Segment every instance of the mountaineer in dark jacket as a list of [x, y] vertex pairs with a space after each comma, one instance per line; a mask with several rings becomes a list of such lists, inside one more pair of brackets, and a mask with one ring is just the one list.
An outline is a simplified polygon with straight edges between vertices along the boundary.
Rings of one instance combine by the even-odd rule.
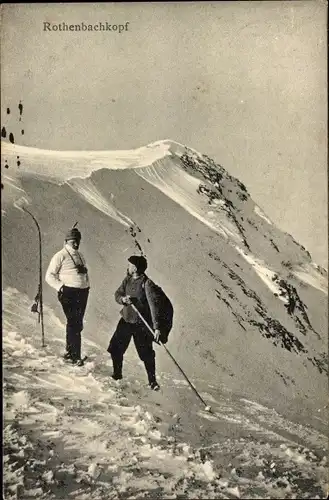
[[[144, 362], [148, 377], [149, 385], [153, 390], [158, 390], [159, 386], [156, 380], [155, 369], [155, 353], [152, 344], [153, 340], [158, 341], [160, 336], [159, 323], [158, 325], [159, 314], [153, 282], [149, 280], [145, 273], [147, 266], [147, 262], [144, 256], [131, 256], [128, 260], [129, 264], [127, 274], [120, 286], [115, 293], [115, 298], [116, 302], [123, 305], [121, 312], [121, 318], [113, 335], [109, 344], [108, 351], [111, 355], [113, 364], [113, 373], [112, 378], [116, 380], [122, 379], [122, 372], [123, 356], [129, 345], [132, 336], [140, 359]], [[131, 306], [132, 302], [156, 333], [154, 338], [151, 333], [146, 327], [138, 315]]]

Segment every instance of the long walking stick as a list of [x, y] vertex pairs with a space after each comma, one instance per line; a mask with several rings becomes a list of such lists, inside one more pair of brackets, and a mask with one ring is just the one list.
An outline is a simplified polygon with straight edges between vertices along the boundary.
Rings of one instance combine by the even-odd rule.
[[[187, 376], [169, 351], [164, 344], [159, 341], [158, 342], [159, 344], [163, 346], [167, 353], [184, 377], [188, 383], [191, 388], [205, 407], [205, 411], [210, 412], [211, 412], [211, 407], [206, 403], [193, 385], [190, 381]], [[153, 330], [134, 304], [131, 304], [132, 307], [134, 311], [138, 314], [140, 318], [151, 333], [152, 333], [153, 337], [155, 337], [154, 331]]]
[[31, 216], [37, 226], [39, 242], [39, 281], [37, 298], [40, 305], [39, 319], [39, 323], [41, 319], [42, 346], [43, 347], [45, 347], [44, 338], [44, 329], [43, 306], [43, 299], [42, 276], [42, 248], [41, 231], [38, 222], [31, 212], [24, 207], [22, 207], [23, 210]]

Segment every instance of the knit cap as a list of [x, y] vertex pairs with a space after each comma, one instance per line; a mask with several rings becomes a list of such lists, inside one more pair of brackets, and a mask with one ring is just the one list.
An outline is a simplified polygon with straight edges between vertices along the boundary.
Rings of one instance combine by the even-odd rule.
[[72, 240], [72, 239], [80, 241], [81, 239], [81, 234], [79, 230], [76, 228], [74, 227], [68, 231], [65, 236], [65, 240]]

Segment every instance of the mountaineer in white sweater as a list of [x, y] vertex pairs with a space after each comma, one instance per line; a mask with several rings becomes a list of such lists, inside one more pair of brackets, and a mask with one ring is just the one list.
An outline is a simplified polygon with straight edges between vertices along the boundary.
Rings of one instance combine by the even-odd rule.
[[52, 257], [45, 278], [46, 282], [58, 292], [58, 299], [62, 306], [65, 315], [67, 319], [66, 332], [66, 352], [63, 359], [71, 360], [73, 364], [82, 365], [81, 354], [81, 332], [83, 329], [83, 318], [85, 313], [90, 287], [88, 272], [85, 260], [82, 254], [78, 251], [81, 239], [81, 234], [79, 230], [74, 227], [66, 234], [64, 247]]

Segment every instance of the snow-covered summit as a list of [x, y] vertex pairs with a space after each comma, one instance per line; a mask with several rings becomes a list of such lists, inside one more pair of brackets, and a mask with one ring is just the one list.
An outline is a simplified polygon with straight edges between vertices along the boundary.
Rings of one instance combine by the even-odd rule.
[[274, 274], [283, 262], [289, 262], [293, 269], [298, 270], [298, 278], [324, 291], [327, 291], [326, 278], [314, 268], [310, 254], [289, 235], [278, 230], [260, 207], [254, 203], [247, 189], [239, 180], [232, 176], [220, 165], [206, 155], [171, 139], [165, 139], [156, 141], [133, 150], [101, 151], [57, 151], [17, 145], [2, 141], [2, 158], [7, 168], [3, 169], [3, 182], [6, 188], [3, 194], [3, 203], [10, 202], [17, 206], [30, 199], [23, 186], [24, 179], [37, 179], [61, 185], [65, 183], [91, 205], [123, 225], [127, 227], [135, 225], [133, 219], [118, 209], [111, 193], [105, 197], [92, 178], [97, 172], [104, 169], [110, 172], [128, 170], [156, 188], [222, 237], [235, 248], [242, 249], [241, 255], [248, 254], [250, 260], [261, 259], [266, 261]]
[[[144, 167], [170, 154], [170, 146], [167, 141], [160, 141], [132, 150], [104, 151], [62, 151], [43, 149], [18, 145], [2, 141], [2, 154], [3, 160], [8, 162], [11, 174], [13, 171], [19, 176], [24, 176], [31, 175], [55, 182], [63, 183], [73, 178], [85, 178], [90, 176], [94, 172], [100, 169], [104, 168], [112, 170]], [[17, 156], [20, 160], [20, 164], [18, 168], [16, 161]]]

